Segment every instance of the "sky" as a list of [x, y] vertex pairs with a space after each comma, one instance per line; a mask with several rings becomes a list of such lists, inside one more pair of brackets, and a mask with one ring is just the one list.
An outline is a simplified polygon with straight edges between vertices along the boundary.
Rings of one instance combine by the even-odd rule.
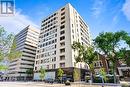
[[0, 16], [0, 25], [1, 25], [6, 28], [4, 29], [8, 32], [11, 32], [15, 34], [17, 34], [17, 33], [28, 25], [31, 25], [39, 29], [40, 29], [41, 21], [43, 19], [47, 16], [54, 12], [68, 3], [70, 3], [78, 12], [89, 26], [91, 35], [93, 39], [101, 32], [113, 32], [123, 30], [128, 31], [126, 32], [130, 33], [130, 0], [15, 0], [15, 14], [14, 16], [10, 16], [4, 17]]

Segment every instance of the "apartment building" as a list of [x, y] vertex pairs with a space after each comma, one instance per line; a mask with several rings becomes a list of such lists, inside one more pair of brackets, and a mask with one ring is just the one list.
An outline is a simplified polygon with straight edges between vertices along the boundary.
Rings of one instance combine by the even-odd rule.
[[73, 8], [71, 4], [68, 4], [66, 5], [55, 12], [44, 19], [41, 24], [41, 29], [40, 33], [38, 46], [36, 54], [34, 69], [34, 80], [40, 80], [39, 73], [40, 68], [43, 67], [47, 71], [45, 76], [45, 80], [47, 78], [53, 78], [53, 79], [57, 78], [57, 74], [56, 76], [57, 70], [58, 68], [62, 68], [64, 71], [64, 76], [68, 77], [73, 78], [73, 74], [74, 68], [76, 68], [80, 70], [82, 75], [80, 75], [84, 78], [85, 73], [88, 69], [88, 65], [84, 63], [79, 63], [77, 64], [75, 60], [76, 54], [77, 54], [71, 47], [74, 42], [75, 41], [79, 42], [84, 45], [86, 46], [90, 46], [91, 45], [91, 41], [90, 37], [89, 28], [77, 11]]
[[[12, 60], [9, 65], [8, 76], [10, 80], [26, 80], [28, 76], [26, 72], [27, 70], [32, 69], [33, 69], [34, 65], [35, 56], [36, 54], [36, 50], [38, 42], [39, 35], [40, 31], [34, 28], [35, 27], [28, 26], [21, 31], [15, 36], [16, 40], [16, 46], [18, 47], [15, 49], [22, 52], [22, 56], [19, 58]], [[29, 77], [32, 78], [32, 77], [33, 76]]]
[[109, 73], [109, 70], [110, 68], [108, 59], [103, 55], [99, 54], [99, 60], [97, 60], [93, 62], [94, 66], [94, 70], [95, 74], [98, 74], [96, 75], [100, 74], [100, 70], [102, 67], [105, 71], [105, 72]]

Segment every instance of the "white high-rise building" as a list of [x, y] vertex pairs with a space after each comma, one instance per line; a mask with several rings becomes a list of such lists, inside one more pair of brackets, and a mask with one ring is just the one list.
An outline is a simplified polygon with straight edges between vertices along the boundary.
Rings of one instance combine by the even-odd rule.
[[56, 72], [58, 68], [61, 68], [65, 71], [64, 76], [71, 78], [73, 77], [73, 72], [74, 68], [78, 68], [83, 76], [80, 78], [84, 78], [85, 72], [86, 72], [88, 68], [87, 64], [83, 63], [78, 63], [77, 65], [75, 61], [76, 53], [72, 48], [73, 47], [71, 47], [74, 41], [80, 42], [82, 44], [86, 46], [90, 46], [91, 45], [91, 41], [90, 37], [89, 28], [77, 11], [70, 5], [72, 4], [68, 4], [63, 7], [55, 12], [54, 13], [43, 20], [42, 19], [41, 29], [40, 33], [38, 46], [36, 54], [34, 69], [34, 80], [38, 80], [40, 79], [39, 74], [40, 76], [39, 71], [42, 66], [47, 71], [45, 77], [46, 78], [53, 78], [53, 79], [57, 78], [56, 73]]
[[[17, 48], [15, 49], [22, 52], [22, 56], [19, 58], [12, 60], [9, 65], [8, 76], [10, 80], [26, 80], [28, 76], [26, 72], [27, 70], [32, 69], [33, 69], [34, 65], [35, 56], [36, 54], [36, 50], [38, 42], [39, 35], [40, 31], [39, 30], [34, 28], [30, 26], [27, 26], [26, 28], [21, 31], [15, 36], [16, 42], [16, 43]], [[33, 77], [29, 77], [30, 79]]]

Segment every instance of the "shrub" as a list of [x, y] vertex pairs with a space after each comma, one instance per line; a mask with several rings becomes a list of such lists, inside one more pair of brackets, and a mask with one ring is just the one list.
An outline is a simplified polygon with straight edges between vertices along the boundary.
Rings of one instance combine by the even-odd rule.
[[128, 84], [122, 84], [122, 87], [130, 87], [130, 85]]

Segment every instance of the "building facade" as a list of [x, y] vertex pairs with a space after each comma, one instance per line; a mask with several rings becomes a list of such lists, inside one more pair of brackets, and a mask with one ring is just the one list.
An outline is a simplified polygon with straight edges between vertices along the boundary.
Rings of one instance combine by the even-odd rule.
[[91, 41], [90, 37], [89, 28], [82, 18], [78, 13], [71, 5], [72, 4], [68, 4], [63, 7], [55, 12], [54, 13], [43, 20], [42, 19], [41, 29], [40, 33], [38, 46], [36, 54], [34, 69], [34, 80], [38, 80], [40, 79], [39, 74], [40, 76], [39, 71], [42, 66], [47, 71], [45, 77], [46, 78], [51, 78], [55, 79], [57, 76], [56, 77], [57, 69], [60, 68], [61, 68], [65, 71], [64, 76], [73, 77], [73, 72], [74, 68], [82, 69], [81, 72], [84, 72], [83, 74], [85, 74], [85, 71], [89, 68], [88, 67], [87, 64], [83, 63], [76, 63], [75, 58], [77, 53], [73, 50], [71, 46], [75, 41], [80, 43], [86, 46], [90, 46], [91, 45]]
[[97, 60], [93, 62], [94, 66], [94, 70], [95, 74], [98, 74], [96, 75], [100, 74], [100, 69], [103, 68], [107, 74], [108, 72], [109, 74], [109, 68], [110, 70], [109, 63], [109, 62], [107, 58], [103, 55], [99, 54], [99, 60]]
[[12, 60], [9, 65], [8, 75], [7, 78], [8, 76], [10, 80], [26, 80], [28, 76], [26, 72], [27, 70], [32, 69], [33, 69], [34, 65], [35, 56], [36, 54], [36, 50], [38, 42], [39, 34], [40, 31], [30, 26], [27, 26], [26, 28], [21, 31], [15, 36], [16, 42], [16, 43], [17, 48], [15, 49], [22, 52], [22, 56], [19, 58]]

